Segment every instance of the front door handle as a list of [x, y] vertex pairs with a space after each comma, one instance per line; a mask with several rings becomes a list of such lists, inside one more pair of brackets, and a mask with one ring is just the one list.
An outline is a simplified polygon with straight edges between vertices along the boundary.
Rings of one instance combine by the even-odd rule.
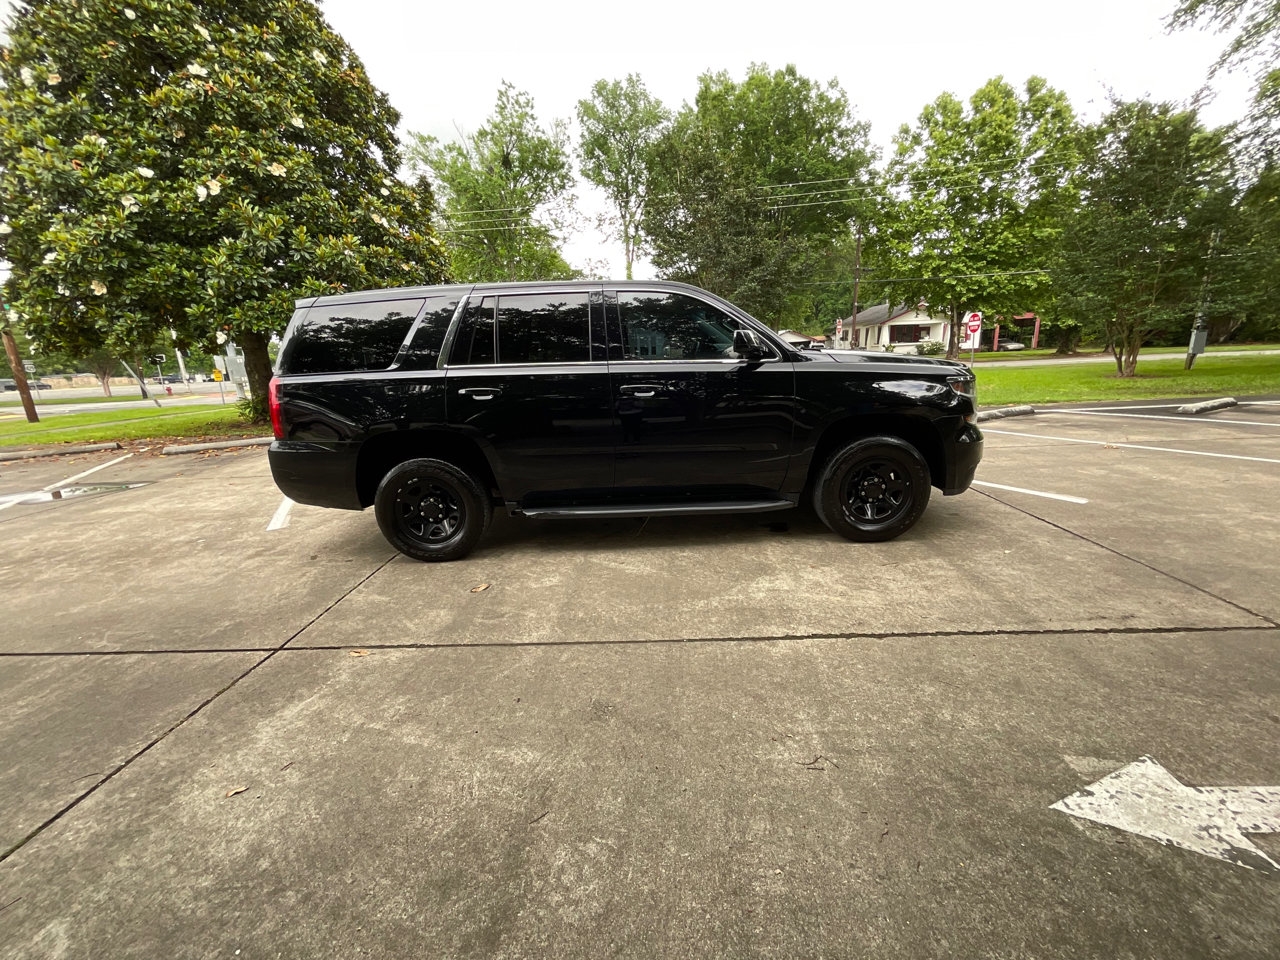
[[501, 393], [501, 389], [494, 387], [466, 387], [458, 390], [459, 395], [468, 396], [477, 400], [491, 400], [497, 395]]
[[651, 398], [664, 388], [659, 385], [641, 384], [624, 385], [619, 388], [620, 393], [633, 396], [637, 398]]

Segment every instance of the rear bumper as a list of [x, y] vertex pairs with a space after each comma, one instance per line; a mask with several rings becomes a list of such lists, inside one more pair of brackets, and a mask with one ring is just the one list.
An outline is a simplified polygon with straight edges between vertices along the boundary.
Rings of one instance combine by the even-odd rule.
[[326, 442], [276, 441], [269, 446], [268, 455], [274, 481], [283, 494], [295, 502], [326, 507], [357, 510], [364, 509], [359, 500], [357, 484], [357, 462], [359, 445], [342, 442]]
[[976, 425], [966, 423], [949, 448], [952, 455], [948, 458], [947, 475], [941, 492], [948, 496], [963, 493], [971, 485], [978, 465], [982, 458], [984, 442], [982, 433]]

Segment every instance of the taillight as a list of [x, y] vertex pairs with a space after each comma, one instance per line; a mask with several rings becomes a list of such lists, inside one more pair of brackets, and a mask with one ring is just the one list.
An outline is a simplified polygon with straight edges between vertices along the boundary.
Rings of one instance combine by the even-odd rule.
[[269, 383], [269, 391], [268, 400], [269, 412], [275, 438], [281, 440], [285, 439], [285, 433], [281, 413], [281, 407], [279, 395], [280, 385], [277, 377], [272, 377]]

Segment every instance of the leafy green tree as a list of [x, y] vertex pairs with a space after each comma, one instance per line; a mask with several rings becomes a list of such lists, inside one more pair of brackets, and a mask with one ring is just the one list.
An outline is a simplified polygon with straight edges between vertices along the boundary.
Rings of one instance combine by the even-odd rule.
[[641, 225], [647, 184], [648, 154], [670, 117], [670, 112], [646, 90], [639, 76], [629, 74], [624, 81], [599, 81], [593, 86], [591, 98], [579, 101], [577, 111], [582, 132], [579, 144], [580, 169], [585, 179], [605, 190], [614, 208], [605, 225], [613, 229], [623, 244], [627, 279], [632, 279], [633, 265], [642, 247]]
[[1088, 130], [1088, 157], [1081, 171], [1082, 204], [1066, 226], [1055, 280], [1062, 297], [1076, 316], [1098, 320], [1115, 353], [1119, 376], [1134, 376], [1141, 344], [1157, 333], [1189, 329], [1198, 312], [1238, 310], [1239, 278], [1228, 269], [1238, 245], [1231, 219], [1235, 211], [1236, 173], [1228, 146], [1228, 129], [1205, 130], [1194, 111], [1142, 101], [1114, 104], [1106, 118]]
[[1065, 213], [1074, 201], [1069, 176], [1079, 159], [1078, 125], [1067, 97], [1036, 76], [1029, 79], [1021, 94], [998, 76], [976, 91], [966, 104], [947, 92], [924, 108], [914, 128], [904, 125], [895, 139], [896, 152], [888, 168], [892, 198], [880, 221], [884, 229], [882, 263], [900, 280], [887, 284], [881, 298], [906, 303], [925, 302], [952, 317], [948, 357], [958, 356], [958, 320], [962, 312], [976, 310], [992, 316], [1010, 316], [1041, 307], [1049, 285], [1047, 271]]
[[258, 415], [263, 415], [270, 369], [267, 342], [287, 324], [296, 298], [354, 288], [439, 281], [445, 274], [444, 254], [429, 224], [433, 200], [428, 184], [409, 185], [396, 178], [401, 159], [394, 131], [400, 116], [370, 82], [361, 62], [308, 0], [82, 0], [72, 3], [30, 2], [17, 8], [0, 61], [0, 252], [13, 266], [5, 291], [41, 344], [82, 352], [104, 348], [124, 354], [174, 328], [178, 346], [212, 345], [216, 333], [226, 329], [242, 346]]
[[412, 133], [408, 154], [415, 168], [431, 175], [443, 201], [444, 233], [454, 276], [463, 281], [566, 279], [576, 275], [560, 253], [561, 237], [571, 224], [574, 198], [570, 192], [573, 183], [566, 123], [556, 119], [547, 130], [538, 123], [532, 98], [505, 81], [499, 89], [494, 113], [476, 133], [446, 144], [424, 134]]
[[668, 277], [690, 281], [728, 298], [776, 327], [806, 324], [812, 309], [812, 290], [805, 285], [822, 251], [850, 233], [851, 224], [869, 211], [873, 176], [867, 124], [854, 120], [847, 96], [834, 81], [823, 85], [800, 76], [793, 65], [776, 71], [755, 64], [741, 83], [722, 73], [702, 75], [693, 106], [685, 105], [649, 151], [650, 165], [642, 229], [652, 245], [654, 264]]

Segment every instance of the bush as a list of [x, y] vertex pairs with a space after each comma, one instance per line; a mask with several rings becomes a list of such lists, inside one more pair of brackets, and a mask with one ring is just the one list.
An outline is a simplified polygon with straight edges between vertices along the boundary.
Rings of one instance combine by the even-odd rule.
[[921, 340], [916, 345], [917, 354], [925, 356], [935, 356], [945, 354], [946, 350], [946, 345], [940, 341], [934, 340]]

